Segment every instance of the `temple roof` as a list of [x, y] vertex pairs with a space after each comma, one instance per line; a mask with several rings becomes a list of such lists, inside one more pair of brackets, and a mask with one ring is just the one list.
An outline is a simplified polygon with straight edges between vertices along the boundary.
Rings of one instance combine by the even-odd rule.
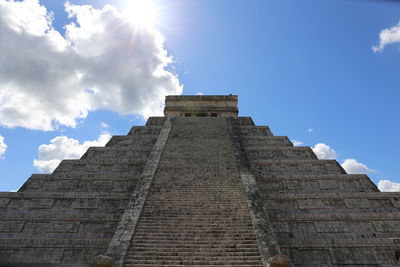
[[236, 95], [171, 95], [166, 97], [164, 112], [165, 117], [197, 116], [204, 117], [210, 116], [221, 117], [237, 117], [238, 113], [238, 96]]

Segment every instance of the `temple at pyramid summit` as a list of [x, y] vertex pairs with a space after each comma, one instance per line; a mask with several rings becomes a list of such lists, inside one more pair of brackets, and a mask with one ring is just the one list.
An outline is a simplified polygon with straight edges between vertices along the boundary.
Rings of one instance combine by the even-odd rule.
[[62, 161], [52, 174], [33, 174], [18, 191], [0, 193], [0, 265], [15, 266], [72, 266], [159, 267], [163, 266], [264, 267], [293, 266], [388, 267], [397, 265], [395, 253], [400, 246], [400, 193], [381, 193], [366, 175], [347, 174], [335, 160], [319, 160], [310, 147], [294, 146], [286, 136], [274, 136], [268, 126], [256, 126], [250, 117], [238, 116], [238, 95], [201, 95], [195, 96], [167, 96], [164, 117], [150, 117], [145, 126], [134, 126], [127, 135], [112, 137], [105, 147], [92, 147], [79, 159]]

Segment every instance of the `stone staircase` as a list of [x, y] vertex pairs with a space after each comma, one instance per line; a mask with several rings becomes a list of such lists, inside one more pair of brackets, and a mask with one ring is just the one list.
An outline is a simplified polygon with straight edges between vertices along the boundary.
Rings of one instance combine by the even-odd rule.
[[263, 266], [254, 232], [246, 198], [228, 133], [227, 118], [215, 118], [177, 117], [174, 122], [145, 204], [125, 259], [124, 266], [220, 266], [234, 266], [259, 267]]

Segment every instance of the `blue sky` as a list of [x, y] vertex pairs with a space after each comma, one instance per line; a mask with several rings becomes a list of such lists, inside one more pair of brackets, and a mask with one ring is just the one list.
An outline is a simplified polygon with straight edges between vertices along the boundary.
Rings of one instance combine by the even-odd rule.
[[[132, 125], [144, 125], [144, 117], [159, 113], [162, 100], [166, 94], [176, 93], [191, 94], [238, 94], [240, 115], [252, 117], [257, 125], [269, 125], [275, 135], [284, 135], [314, 149], [321, 158], [336, 158], [341, 165], [347, 158], [346, 168], [352, 172], [366, 172], [375, 183], [385, 179], [400, 184], [399, 100], [400, 38], [400, 3], [395, 1], [349, 0], [259, 0], [244, 1], [234, 0], [189, 0], [153, 1], [159, 12], [153, 26], [126, 25], [127, 1], [71, 1], [67, 8], [72, 16], [68, 18], [63, 1], [48, 0], [15, 2], [6, 0], [0, 0], [0, 61], [3, 65], [0, 69], [0, 134], [7, 146], [0, 161], [0, 191], [17, 190], [31, 174], [47, 171], [63, 157], [78, 157], [87, 146], [103, 144], [110, 135], [126, 134]], [[385, 190], [394, 190], [397, 185], [386, 182], [381, 184]], [[46, 12], [53, 12], [51, 24], [46, 25]], [[116, 8], [104, 10], [105, 4], [110, 4]], [[135, 32], [135, 36], [126, 37], [129, 32]], [[82, 4], [92, 5], [94, 9], [89, 9]]]

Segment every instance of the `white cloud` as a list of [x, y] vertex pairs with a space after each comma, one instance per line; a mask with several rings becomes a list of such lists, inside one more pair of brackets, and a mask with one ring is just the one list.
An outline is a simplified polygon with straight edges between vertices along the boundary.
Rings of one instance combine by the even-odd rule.
[[336, 159], [337, 155], [336, 151], [329, 146], [323, 143], [319, 143], [312, 147], [313, 152], [317, 155], [318, 159]]
[[380, 180], [378, 183], [378, 187], [380, 191], [385, 192], [399, 192], [400, 190], [400, 183], [396, 183], [389, 180]]
[[81, 145], [78, 140], [64, 136], [58, 136], [52, 139], [49, 144], [43, 144], [39, 146], [38, 151], [38, 159], [34, 159], [33, 165], [42, 173], [51, 173], [59, 164], [63, 159], [77, 159], [81, 157], [86, 151], [89, 147], [96, 146], [104, 146], [112, 136], [108, 133], [104, 133], [99, 136], [97, 140], [89, 141], [84, 141]]
[[366, 174], [372, 172], [374, 172], [375, 171], [369, 168], [364, 164], [359, 162], [355, 159], [345, 159], [341, 165], [346, 171], [347, 173], [352, 174]]
[[57, 159], [49, 160], [40, 160], [34, 159], [33, 165], [38, 169], [40, 173], [51, 173], [54, 171], [61, 161], [62, 160]]
[[109, 126], [107, 123], [103, 122], [100, 123], [101, 127], [106, 128], [110, 127]]
[[291, 140], [291, 142], [292, 142], [294, 146], [299, 146], [303, 144], [303, 142], [295, 140]]
[[203, 95], [205, 94], [201, 92], [197, 92], [196, 95]]
[[0, 135], [0, 159], [2, 159], [4, 154], [5, 154], [6, 151], [8, 146], [7, 145], [4, 141], [4, 137]]
[[312, 132], [315, 130], [313, 128], [309, 128], [307, 131], [311, 133]]
[[380, 38], [379, 45], [375, 46], [372, 47], [373, 51], [376, 52], [382, 52], [386, 45], [387, 45], [395, 43], [400, 43], [400, 23], [390, 28], [387, 28], [380, 31], [379, 38]]
[[167, 69], [173, 61], [164, 46], [164, 37], [155, 29], [133, 25], [127, 15], [111, 5], [107, 5], [100, 9], [96, 9], [88, 5], [74, 5], [67, 2], [65, 7], [70, 18], [76, 18], [76, 23], [71, 22], [65, 26], [66, 32], [64, 37], [52, 27], [52, 15], [36, 0], [27, 0], [20, 2], [9, 0], [0, 0], [0, 125], [7, 127], [24, 127], [32, 129], [53, 130], [59, 125], [75, 127], [78, 119], [87, 117], [88, 112], [98, 109], [106, 109], [124, 114], [138, 114], [146, 116], [161, 114], [165, 95], [182, 93], [182, 88], [177, 77]]

